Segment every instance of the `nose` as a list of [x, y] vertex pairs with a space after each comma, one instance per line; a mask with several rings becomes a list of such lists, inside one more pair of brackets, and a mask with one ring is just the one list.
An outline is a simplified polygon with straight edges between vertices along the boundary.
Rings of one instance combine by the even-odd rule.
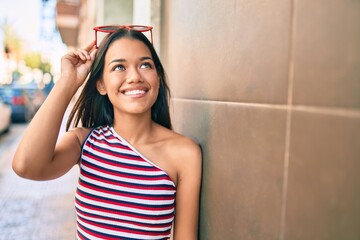
[[126, 81], [128, 83], [135, 83], [142, 82], [143, 80], [141, 75], [137, 68], [132, 68], [128, 70], [128, 75]]

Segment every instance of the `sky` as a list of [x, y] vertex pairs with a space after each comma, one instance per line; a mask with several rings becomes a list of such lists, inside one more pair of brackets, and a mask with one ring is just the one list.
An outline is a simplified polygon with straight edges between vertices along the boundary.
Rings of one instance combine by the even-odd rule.
[[[32, 49], [37, 49], [38, 47], [40, 32], [40, 14], [41, 0], [0, 0], [0, 23], [3, 23], [5, 19], [15, 28], [17, 33], [22, 39], [26, 40], [26, 44]], [[3, 37], [1, 32], [0, 35], [0, 41], [3, 42]]]
[[[49, 41], [45, 42], [40, 38], [41, 28], [42, 25], [41, 20], [42, 0], [0, 0], [0, 24], [2, 24], [5, 19], [13, 26], [17, 34], [24, 42], [24, 49], [30, 52], [35, 51], [46, 52], [48, 58], [60, 59], [63, 54], [67, 52], [66, 47], [62, 42], [59, 34], [55, 32], [54, 38]], [[54, 32], [55, 26], [55, 19], [49, 20], [43, 29], [42, 32], [47, 31]], [[3, 40], [3, 35], [0, 30], [0, 46], [2, 46]], [[48, 0], [52, 2], [52, 6], [55, 6], [56, 0]], [[54, 15], [54, 10], [50, 9], [50, 15]], [[45, 13], [49, 16], [49, 12]], [[52, 63], [56, 60], [51, 60]]]
[[[42, 0], [0, 0], [0, 25], [6, 20], [14, 27], [17, 34], [24, 41], [25, 49], [41, 50], [45, 46], [44, 42], [41, 42], [40, 33], [47, 31], [54, 32], [55, 28], [55, 19], [51, 19], [46, 21], [41, 22], [42, 6]], [[55, 9], [49, 8], [44, 13], [48, 16], [55, 17]], [[54, 35], [56, 39], [52, 39], [51, 43], [54, 44], [54, 42], [58, 44], [62, 44], [59, 33]], [[49, 0], [50, 4], [48, 5], [55, 7], [56, 0]], [[0, 41], [2, 44], [3, 38], [2, 33], [0, 30]], [[50, 23], [52, 24], [45, 24]]]

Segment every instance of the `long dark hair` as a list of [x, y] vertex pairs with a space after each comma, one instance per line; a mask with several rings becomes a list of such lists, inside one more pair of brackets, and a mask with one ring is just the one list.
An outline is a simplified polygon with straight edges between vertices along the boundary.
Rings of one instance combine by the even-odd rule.
[[102, 95], [97, 91], [96, 83], [102, 78], [104, 67], [105, 55], [110, 45], [116, 40], [123, 38], [135, 39], [144, 43], [150, 51], [153, 59], [160, 83], [159, 93], [155, 102], [151, 109], [151, 117], [153, 121], [169, 129], [172, 129], [169, 108], [170, 91], [166, 81], [166, 76], [165, 71], [153, 46], [144, 34], [133, 30], [120, 29], [115, 32], [106, 36], [101, 43], [96, 54], [94, 61], [91, 67], [89, 77], [80, 95], [71, 112], [66, 126], [66, 130], [68, 130], [74, 120], [73, 127], [79, 126], [80, 120], [83, 127], [93, 128], [99, 126], [108, 125], [112, 126], [114, 122], [114, 113], [113, 106], [107, 95]]

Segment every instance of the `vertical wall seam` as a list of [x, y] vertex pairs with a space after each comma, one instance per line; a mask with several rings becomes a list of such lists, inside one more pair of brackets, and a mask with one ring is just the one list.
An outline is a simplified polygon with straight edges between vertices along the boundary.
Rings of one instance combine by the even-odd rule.
[[284, 162], [283, 177], [282, 196], [281, 203], [280, 226], [280, 240], [285, 240], [285, 233], [287, 201], [288, 182], [289, 168], [290, 147], [291, 125], [293, 93], [294, 68], [294, 61], [296, 26], [296, 18], [297, 18], [296, 14], [297, 0], [292, 0], [291, 3], [291, 10], [290, 8], [291, 16], [290, 30], [289, 53], [289, 61], [288, 84], [288, 89], [287, 110], [285, 132], [285, 141]]

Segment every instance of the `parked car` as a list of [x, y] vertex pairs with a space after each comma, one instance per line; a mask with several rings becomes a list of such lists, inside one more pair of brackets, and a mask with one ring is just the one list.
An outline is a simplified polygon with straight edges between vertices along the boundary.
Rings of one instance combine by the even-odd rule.
[[13, 122], [27, 122], [31, 120], [42, 103], [45, 99], [45, 94], [39, 89], [38, 89], [32, 85], [27, 84], [25, 85], [19, 85], [21, 84], [15, 85], [10, 85], [4, 86], [0, 88], [0, 94], [6, 102], [10, 104], [12, 111], [11, 118]]
[[0, 95], [0, 134], [2, 134], [8, 132], [10, 128], [11, 124], [11, 106], [3, 100], [3, 99]]

